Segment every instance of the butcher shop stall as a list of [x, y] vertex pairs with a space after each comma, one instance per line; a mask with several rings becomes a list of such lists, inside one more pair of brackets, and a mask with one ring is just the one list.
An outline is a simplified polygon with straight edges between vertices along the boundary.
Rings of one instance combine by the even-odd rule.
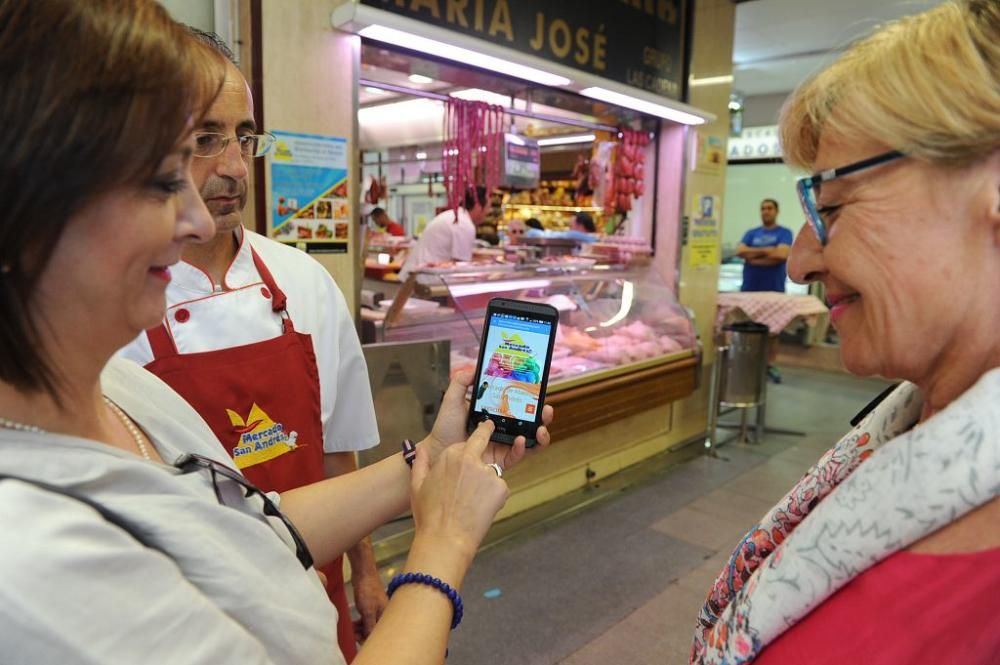
[[[595, 98], [555, 85], [528, 81], [418, 53], [378, 39], [362, 39], [358, 121], [363, 212], [384, 211], [403, 235], [369, 222], [365, 242], [361, 325], [380, 429], [381, 445], [360, 455], [362, 465], [398, 452], [399, 441], [427, 433], [451, 374], [475, 366], [486, 306], [492, 297], [505, 297], [551, 304], [560, 316], [547, 399], [557, 410], [551, 450], [518, 466], [507, 476], [512, 492], [502, 517], [533, 509], [649, 457], [687, 446], [705, 429], [703, 419], [689, 417], [681, 402], [697, 389], [702, 354], [691, 312], [677, 302], [683, 191], [692, 127], [711, 116], [666, 96], [658, 104], [623, 95]], [[461, 192], [473, 185], [486, 185], [492, 205], [470, 260], [437, 261], [400, 272], [415, 241], [434, 216], [459, 204]], [[582, 213], [591, 225], [575, 223]], [[376, 539], [384, 548], [391, 537]]]

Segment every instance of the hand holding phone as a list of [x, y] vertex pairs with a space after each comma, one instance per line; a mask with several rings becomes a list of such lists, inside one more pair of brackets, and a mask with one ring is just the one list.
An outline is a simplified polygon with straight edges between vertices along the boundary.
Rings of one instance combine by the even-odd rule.
[[558, 320], [558, 311], [550, 305], [497, 298], [490, 301], [486, 314], [467, 425], [469, 433], [484, 419], [492, 419], [495, 429], [491, 439], [496, 442], [512, 444], [517, 436], [525, 436], [528, 448], [535, 445], [537, 428], [542, 424], [542, 415]]

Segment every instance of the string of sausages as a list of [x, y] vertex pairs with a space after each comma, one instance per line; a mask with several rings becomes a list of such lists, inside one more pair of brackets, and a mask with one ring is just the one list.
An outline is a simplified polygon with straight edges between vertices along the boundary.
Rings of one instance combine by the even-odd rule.
[[648, 133], [619, 127], [620, 143], [615, 147], [614, 158], [614, 167], [609, 169], [607, 186], [604, 200], [605, 212], [610, 215], [616, 212], [626, 213], [632, 209], [632, 198], [639, 198], [644, 192], [644, 173], [645, 151], [651, 140]]
[[480, 102], [451, 98], [445, 104], [443, 143], [442, 148], [442, 167], [449, 208], [455, 210], [464, 204], [465, 192], [479, 184], [484, 185], [488, 194], [492, 192], [500, 181], [501, 158], [503, 149], [504, 113], [503, 107]]

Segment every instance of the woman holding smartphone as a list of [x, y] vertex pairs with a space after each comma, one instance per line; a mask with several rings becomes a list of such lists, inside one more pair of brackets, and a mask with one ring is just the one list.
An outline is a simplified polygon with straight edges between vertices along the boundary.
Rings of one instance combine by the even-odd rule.
[[[0, 314], [0, 566], [6, 573], [0, 592], [5, 618], [0, 627], [4, 663], [343, 663], [334, 632], [335, 616], [313, 566], [329, 561], [374, 528], [411, 505], [416, 525], [413, 546], [386, 612], [355, 663], [395, 662], [440, 663], [450, 628], [462, 618], [459, 589], [475, 551], [509, 492], [500, 474], [524, 455], [524, 440], [491, 451], [489, 424], [465, 439], [467, 373], [450, 387], [432, 433], [404, 460], [402, 453], [355, 473], [276, 496], [257, 492], [237, 471], [203, 420], [165, 384], [129, 361], [111, 359], [117, 349], [164, 317], [164, 290], [184, 244], [212, 236], [212, 221], [191, 181], [192, 126], [219, 90], [225, 65], [150, 0], [0, 0]], [[544, 426], [537, 439], [549, 442]]]

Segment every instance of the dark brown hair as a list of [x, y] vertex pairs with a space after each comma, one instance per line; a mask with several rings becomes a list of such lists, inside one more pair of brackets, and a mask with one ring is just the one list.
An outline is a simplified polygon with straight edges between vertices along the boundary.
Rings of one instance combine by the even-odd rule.
[[471, 210], [476, 206], [477, 202], [481, 207], [486, 208], [488, 203], [487, 191], [484, 186], [477, 186], [473, 187], [470, 187], [466, 190], [464, 198], [464, 208], [467, 210]]
[[115, 188], [149, 181], [163, 158], [174, 149], [191, 121], [213, 100], [225, 75], [221, 58], [198, 41], [153, 0], [0, 0], [0, 265], [0, 379], [23, 391], [57, 391], [56, 368], [50, 367], [32, 303], [37, 284], [68, 221], [93, 199]]
[[589, 233], [595, 233], [597, 229], [593, 218], [589, 213], [583, 212], [578, 212], [575, 216], [575, 221]]

